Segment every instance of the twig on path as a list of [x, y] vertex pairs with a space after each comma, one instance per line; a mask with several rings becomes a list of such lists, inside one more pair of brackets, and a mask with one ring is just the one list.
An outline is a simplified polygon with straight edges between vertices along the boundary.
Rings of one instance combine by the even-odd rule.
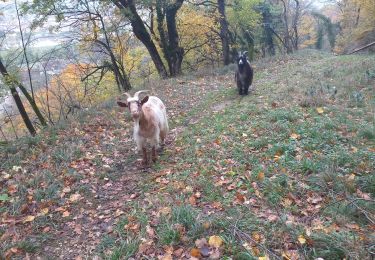
[[273, 256], [277, 259], [281, 259], [283, 258], [279, 256], [275, 253], [269, 249], [267, 248], [263, 245], [256, 241], [249, 235], [241, 230], [235, 225], [231, 225], [231, 229], [232, 228], [234, 232], [232, 233], [236, 234], [241, 239], [246, 238], [243, 240], [249, 240], [255, 244], [259, 247], [261, 248], [269, 254]]

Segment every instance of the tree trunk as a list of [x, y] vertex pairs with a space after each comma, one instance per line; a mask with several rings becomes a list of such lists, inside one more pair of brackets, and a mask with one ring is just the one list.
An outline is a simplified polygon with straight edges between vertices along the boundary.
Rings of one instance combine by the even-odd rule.
[[168, 32], [169, 47], [170, 55], [170, 59], [168, 62], [171, 76], [176, 76], [181, 74], [181, 67], [184, 53], [184, 49], [179, 46], [179, 37], [177, 29], [176, 20], [177, 11], [182, 7], [183, 0], [176, 0], [176, 2], [168, 6], [166, 12], [166, 20]]
[[37, 116], [42, 126], [47, 126], [47, 122], [40, 111], [35, 101], [24, 86], [21, 83], [17, 82], [17, 84], [19, 88], [22, 92], [28, 101], [31, 106], [33, 110]]
[[148, 51], [159, 74], [161, 78], [165, 78], [168, 76], [164, 65], [159, 54], [155, 45], [141, 18], [137, 12], [134, 1], [132, 0], [112, 0], [115, 5], [122, 11], [123, 15], [128, 18], [132, 26], [133, 32], [138, 39], [144, 44]]
[[281, 1], [283, 4], [283, 15], [285, 28], [284, 37], [284, 45], [286, 48], [287, 53], [291, 53], [293, 52], [293, 48], [291, 43], [291, 39], [289, 31], [289, 25], [287, 12], [288, 12], [285, 0], [281, 0]]
[[[36, 131], [24, 107], [21, 99], [14, 85], [14, 82], [10, 82], [9, 86], [13, 97], [20, 114], [28, 130], [32, 136], [36, 136]], [[0, 61], [0, 72], [6, 81], [10, 80], [9, 79], [9, 75], [6, 69], [1, 60]]]
[[226, 19], [225, 10], [225, 0], [218, 0], [218, 9], [220, 16], [219, 20], [220, 26], [220, 36], [222, 44], [222, 49], [223, 59], [224, 65], [228, 65], [230, 62], [230, 55], [228, 29], [228, 23]]
[[274, 56], [275, 54], [275, 47], [274, 43], [273, 34], [271, 27], [272, 22], [270, 10], [268, 6], [264, 6], [264, 8], [262, 12], [263, 27], [264, 33], [264, 41], [265, 45], [264, 52], [263, 56], [264, 55], [268, 52], [269, 55]]
[[[184, 53], [184, 49], [179, 46], [179, 37], [177, 29], [176, 20], [177, 11], [182, 7], [183, 0], [177, 0], [173, 3], [166, 4], [164, 0], [157, 0], [156, 3], [157, 27], [159, 34], [160, 38], [158, 42], [163, 52], [165, 60], [167, 61], [170, 76], [178, 76], [181, 72], [181, 67]], [[166, 22], [167, 31], [165, 31], [164, 18]]]
[[298, 22], [300, 18], [300, 4], [298, 0], [295, 0], [296, 6], [296, 10], [294, 19], [293, 24], [294, 37], [293, 46], [295, 50], [298, 50], [299, 35], [298, 32]]

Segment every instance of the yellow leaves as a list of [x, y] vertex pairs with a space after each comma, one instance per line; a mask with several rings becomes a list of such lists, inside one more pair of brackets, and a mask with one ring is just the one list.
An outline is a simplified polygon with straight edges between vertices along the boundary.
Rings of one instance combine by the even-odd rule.
[[41, 208], [40, 215], [44, 215], [48, 214], [49, 210], [48, 208], [43, 208], [42, 210]]
[[162, 214], [161, 215], [167, 216], [165, 215], [170, 215], [172, 211], [170, 207], [163, 207], [163, 209], [162, 207], [160, 211], [158, 211]]
[[299, 235], [298, 238], [299, 243], [302, 245], [306, 243], [306, 239], [303, 235]]
[[293, 201], [292, 200], [288, 198], [284, 198], [282, 202], [281, 203], [284, 207], [288, 207], [292, 205]]
[[211, 225], [209, 221], [208, 223], [207, 221], [202, 224], [202, 225], [204, 229], [209, 229]]
[[215, 236], [210, 236], [209, 241], [208, 240], [209, 245], [213, 247], [218, 248], [223, 244], [223, 241], [221, 237], [219, 236], [213, 235]]
[[23, 220], [23, 223], [31, 222], [34, 221], [35, 217], [36, 216], [28, 215], [30, 216], [26, 216]]
[[190, 254], [192, 257], [196, 257], [197, 258], [201, 257], [200, 250], [196, 248], [192, 248], [190, 252]]
[[318, 114], [323, 114], [324, 113], [324, 109], [321, 107], [317, 107], [316, 110]]
[[69, 199], [70, 202], [75, 202], [81, 199], [81, 195], [78, 193], [74, 193], [76, 194], [72, 194]]
[[300, 139], [300, 135], [295, 133], [292, 133], [290, 136], [290, 138], [295, 139], [293, 140], [297, 140]]
[[[213, 56], [217, 55], [216, 51], [210, 43], [208, 39], [216, 38], [213, 32], [219, 28], [216, 28], [217, 24], [214, 17], [206, 13], [202, 10], [188, 6], [189, 5], [183, 5], [180, 9], [177, 16], [178, 24], [178, 29], [180, 36], [181, 46], [187, 49], [193, 49], [187, 53], [184, 59], [189, 63], [196, 63], [196, 60], [199, 56], [202, 51], [207, 54]], [[194, 46], [201, 46], [199, 49], [191, 48]]]
[[260, 233], [256, 232], [252, 232], [252, 234], [251, 235], [255, 242], [256, 241], [258, 243], [262, 242], [261, 241], [261, 237]]

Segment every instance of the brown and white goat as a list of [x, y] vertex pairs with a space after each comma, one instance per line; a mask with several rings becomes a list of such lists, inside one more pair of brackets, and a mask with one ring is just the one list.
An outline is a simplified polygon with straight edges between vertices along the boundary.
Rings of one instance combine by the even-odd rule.
[[152, 161], [155, 162], [157, 157], [155, 150], [159, 148], [160, 144], [164, 145], [166, 136], [169, 129], [166, 112], [166, 108], [162, 101], [158, 97], [152, 96], [147, 96], [140, 100], [138, 96], [142, 93], [147, 92], [142, 90], [135, 93], [133, 97], [127, 93], [124, 94], [128, 97], [126, 103], [119, 101], [116, 103], [121, 107], [128, 107], [134, 122], [133, 136], [139, 152], [143, 151], [143, 164], [148, 164], [146, 144], [148, 141], [152, 147]]

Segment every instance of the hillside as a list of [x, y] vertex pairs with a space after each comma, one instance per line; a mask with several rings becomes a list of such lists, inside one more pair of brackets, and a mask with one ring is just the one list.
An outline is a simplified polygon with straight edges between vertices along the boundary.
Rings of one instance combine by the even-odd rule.
[[0, 256], [11, 259], [61, 258], [68, 259], [141, 259], [190, 259], [208, 257], [215, 259], [344, 259], [370, 259], [375, 253], [373, 234], [375, 230], [375, 127], [374, 123], [375, 93], [375, 56], [338, 56], [312, 51], [304, 51], [290, 56], [260, 60], [254, 64], [255, 74], [254, 90], [249, 96], [239, 97], [234, 85], [233, 66], [153, 83], [150, 87], [151, 92], [161, 98], [167, 105], [171, 129], [164, 153], [152, 168], [142, 169], [131, 134], [132, 124], [128, 112], [115, 105], [115, 98], [99, 107], [82, 113], [76, 120], [48, 130], [34, 138], [26, 138], [8, 146], [0, 146]]

